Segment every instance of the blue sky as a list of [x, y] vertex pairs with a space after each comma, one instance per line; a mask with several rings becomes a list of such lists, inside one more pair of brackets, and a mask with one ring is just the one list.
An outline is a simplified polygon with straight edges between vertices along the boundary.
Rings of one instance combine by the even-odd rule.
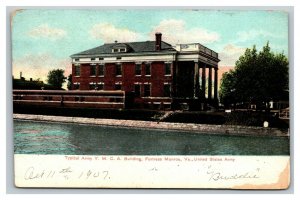
[[172, 10], [168, 9], [152, 10], [114, 10], [110, 9], [102, 10], [43, 10], [23, 10], [16, 12], [12, 20], [13, 76], [18, 77], [21, 70], [24, 77], [40, 78], [46, 81], [46, 76], [49, 70], [59, 68], [66, 69], [66, 74], [70, 73], [71, 60], [69, 56], [75, 53], [91, 48], [102, 45], [104, 43], [117, 41], [124, 42], [154, 40], [154, 33], [160, 31], [163, 35], [163, 40], [173, 45], [177, 43], [188, 43], [195, 42], [200, 43], [218, 52], [221, 60], [218, 66], [233, 66], [235, 62], [244, 52], [246, 48], [250, 48], [255, 44], [259, 50], [269, 41], [272, 50], [276, 52], [283, 52], [288, 56], [288, 17], [287, 13], [279, 11], [225, 11], [203, 10]]

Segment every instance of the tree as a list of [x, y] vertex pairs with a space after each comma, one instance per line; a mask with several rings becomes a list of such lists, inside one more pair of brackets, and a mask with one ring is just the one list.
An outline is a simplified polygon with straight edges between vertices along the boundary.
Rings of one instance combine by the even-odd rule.
[[66, 79], [68, 80], [67, 87], [68, 90], [72, 90], [72, 84], [73, 86], [72, 81], [72, 74], [69, 74], [68, 78]]
[[234, 70], [227, 73], [222, 77], [220, 89], [220, 97], [222, 102], [231, 104], [238, 103], [252, 103], [257, 105], [257, 107], [265, 107], [272, 100], [274, 101], [282, 99], [288, 89], [288, 58], [282, 53], [278, 54], [272, 53], [268, 43], [263, 48], [261, 52], [257, 53], [255, 46], [251, 49], [246, 49], [245, 53], [236, 62], [236, 66]]
[[235, 73], [233, 70], [229, 70], [231, 71], [224, 73], [221, 80], [220, 91], [220, 100], [224, 105], [225, 107], [229, 107], [230, 104], [234, 104], [236, 103], [235, 94], [235, 81], [236, 81], [235, 77]]
[[66, 77], [64, 75], [64, 70], [60, 69], [54, 69], [56, 70], [52, 70], [48, 72], [47, 80], [48, 84], [49, 84], [55, 88], [58, 89], [62, 89], [62, 84], [66, 81]]

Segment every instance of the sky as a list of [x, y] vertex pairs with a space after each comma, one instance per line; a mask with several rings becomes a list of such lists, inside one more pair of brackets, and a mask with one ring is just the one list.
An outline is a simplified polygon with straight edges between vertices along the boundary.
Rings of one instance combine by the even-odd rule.
[[200, 43], [219, 53], [220, 62], [219, 67], [234, 66], [237, 59], [244, 53], [246, 48], [252, 48], [254, 44], [259, 51], [269, 40], [271, 50], [277, 53], [283, 53], [288, 57], [288, 13], [281, 11], [245, 11], [199, 10], [183, 9], [179, 10], [169, 9], [144, 10], [138, 9], [118, 10], [114, 9], [96, 10], [58, 10], [37, 9], [33, 10], [18, 10], [12, 17], [12, 62], [13, 76], [18, 78], [20, 73], [27, 79], [31, 78], [46, 81], [47, 73], [55, 68], [64, 69], [66, 76], [71, 73], [71, 60], [70, 55], [111, 42], [129, 42], [155, 40], [155, 32], [162, 32], [162, 40], [172, 45], [186, 43]]

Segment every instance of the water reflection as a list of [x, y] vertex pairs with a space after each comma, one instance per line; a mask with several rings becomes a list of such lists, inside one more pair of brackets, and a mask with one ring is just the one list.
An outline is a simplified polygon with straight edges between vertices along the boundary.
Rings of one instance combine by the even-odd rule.
[[203, 135], [191, 133], [165, 131], [157, 130], [145, 130], [129, 128], [120, 128], [100, 126], [94, 126], [67, 124], [38, 122], [20, 121], [15, 119], [14, 124], [15, 153], [40, 154], [58, 154], [81, 155], [148, 155], [289, 155], [289, 142], [288, 138], [256, 137], [221, 136], [215, 135]]

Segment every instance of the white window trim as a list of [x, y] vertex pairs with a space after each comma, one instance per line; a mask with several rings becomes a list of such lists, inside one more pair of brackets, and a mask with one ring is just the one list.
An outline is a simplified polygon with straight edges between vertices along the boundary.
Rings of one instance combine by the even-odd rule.
[[[152, 97], [152, 84], [147, 82], [146, 82], [142, 85], [144, 86], [143, 90], [144, 89], [143, 97], [147, 98]], [[150, 85], [150, 95], [148, 96], [144, 96], [145, 94], [145, 85]]]
[[74, 89], [76, 90], [80, 90], [80, 83], [78, 82], [74, 82], [73, 85], [78, 85], [78, 89]]
[[[112, 53], [123, 53], [127, 52], [127, 48], [112, 48]], [[121, 49], [124, 49], [124, 51], [121, 51]], [[118, 50], [116, 51], [113, 50]]]
[[[95, 75], [91, 75], [88, 77], [96, 77], [97, 73], [97, 67], [96, 67], [96, 71]], [[96, 66], [96, 65], [97, 64], [94, 63], [90, 64], [90, 66]]]
[[105, 86], [104, 82], [98, 82], [97, 85], [102, 85], [103, 87], [104, 88], [99, 91], [103, 91]]
[[[135, 76], [137, 77], [141, 77], [142, 75], [142, 62], [136, 62], [135, 65]], [[136, 66], [139, 65], [140, 65], [140, 70], [141, 74], [136, 74]]]
[[[145, 77], [151, 77], [152, 71], [152, 63], [150, 62], [145, 62]], [[146, 65], [149, 64], [150, 66], [150, 74], [146, 74]]]
[[121, 91], [123, 86], [122, 82], [115, 82], [115, 88], [117, 85], [122, 87], [120, 89]]
[[98, 75], [98, 77], [105, 77], [105, 63], [100, 63], [98, 66], [98, 70], [100, 73], [100, 66], [103, 66], [103, 75]]
[[[80, 77], [81, 73], [81, 64], [76, 64], [74, 65], [75, 67], [75, 73], [74, 71], [75, 76], [73, 77]], [[76, 67], [79, 67], [79, 75], [76, 75]]]
[[[89, 86], [94, 85], [96, 88], [97, 84], [96, 82], [90, 82], [89, 85], [91, 85]], [[95, 90], [95, 88], [93, 89], [88, 89], [91, 90]]]
[[121, 66], [121, 75], [116, 75], [116, 77], [122, 77], [123, 75], [123, 67], [121, 63], [116, 63], [116, 73], [117, 71], [117, 67], [118, 65]]
[[[164, 62], [164, 67], [166, 67], [165, 64], [170, 64], [170, 74], [164, 74], [165, 77], [171, 77], [172, 75], [172, 62]], [[164, 68], [164, 70], [165, 70], [165, 69]]]

